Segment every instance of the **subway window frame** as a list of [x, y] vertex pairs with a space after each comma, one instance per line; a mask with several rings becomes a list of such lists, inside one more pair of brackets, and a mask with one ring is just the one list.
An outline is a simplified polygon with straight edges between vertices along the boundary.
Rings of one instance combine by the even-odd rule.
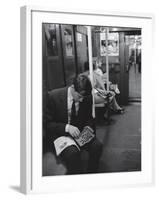
[[153, 63], [152, 59], [153, 51], [152, 47], [153, 39], [154, 16], [150, 14], [106, 12], [102, 11], [89, 11], [77, 10], [69, 11], [63, 9], [59, 10], [41, 7], [23, 6], [21, 10], [21, 175], [21, 190], [24, 194], [64, 191], [77, 191], [92, 188], [106, 188], [111, 187], [152, 185], [154, 181], [154, 136], [152, 116], [153, 104], [148, 103], [154, 99], [146, 91], [153, 87]]

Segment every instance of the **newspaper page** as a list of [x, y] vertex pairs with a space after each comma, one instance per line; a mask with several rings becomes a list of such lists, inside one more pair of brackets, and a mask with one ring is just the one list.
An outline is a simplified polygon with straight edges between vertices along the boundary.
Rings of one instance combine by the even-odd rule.
[[78, 138], [75, 138], [76, 141], [79, 146], [81, 147], [88, 143], [93, 139], [95, 135], [93, 134], [94, 132], [94, 130], [88, 126], [85, 126], [83, 130]]
[[62, 136], [58, 138], [54, 141], [55, 151], [56, 149], [56, 155], [59, 156], [63, 150], [72, 145], [75, 145], [79, 150], [80, 151], [79, 147], [78, 146], [74, 140], [74, 139], [68, 136]]

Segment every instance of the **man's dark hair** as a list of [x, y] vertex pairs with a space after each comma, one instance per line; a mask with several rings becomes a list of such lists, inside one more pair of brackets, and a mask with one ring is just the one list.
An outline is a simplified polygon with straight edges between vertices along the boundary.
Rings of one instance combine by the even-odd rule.
[[82, 93], [82, 95], [86, 96], [91, 94], [92, 88], [92, 87], [91, 83], [89, 79], [86, 75], [82, 74], [77, 75], [74, 79], [73, 82], [73, 84], [76, 92], [77, 91], [78, 93]]

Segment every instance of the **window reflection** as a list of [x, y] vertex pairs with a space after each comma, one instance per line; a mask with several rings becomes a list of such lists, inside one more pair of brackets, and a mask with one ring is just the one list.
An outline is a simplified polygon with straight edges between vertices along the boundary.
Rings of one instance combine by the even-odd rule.
[[68, 57], [73, 56], [73, 45], [72, 38], [72, 34], [71, 30], [67, 29], [65, 29], [64, 34], [65, 46], [66, 56]]
[[56, 30], [56, 25], [54, 24], [45, 24], [45, 34], [47, 42], [47, 55], [50, 56], [57, 56], [58, 54], [57, 45]]

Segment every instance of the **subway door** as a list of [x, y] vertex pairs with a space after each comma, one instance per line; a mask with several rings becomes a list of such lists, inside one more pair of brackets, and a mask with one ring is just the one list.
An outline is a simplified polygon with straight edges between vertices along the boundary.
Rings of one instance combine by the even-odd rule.
[[85, 62], [89, 61], [88, 60], [88, 55], [87, 34], [87, 28], [83, 26], [74, 26], [75, 38], [76, 53], [77, 57], [76, 56], [77, 60], [77, 72], [80, 73], [84, 72], [85, 69], [84, 68]]
[[126, 87], [127, 85], [126, 89], [127, 93], [126, 94], [126, 100], [127, 98], [126, 104], [128, 104], [129, 100], [129, 47], [126, 42], [126, 35], [125, 38], [125, 74], [126, 78], [125, 76]]
[[75, 76], [77, 72], [76, 68], [75, 55], [75, 46], [74, 39], [75, 41], [73, 30], [73, 26], [71, 25], [60, 25], [61, 33], [62, 48], [63, 60], [64, 72], [66, 85], [70, 85], [72, 82], [72, 80]]
[[61, 42], [60, 38], [60, 34], [59, 25], [57, 24], [52, 24], [46, 23], [48, 24], [43, 24], [42, 28], [43, 30], [43, 71], [43, 81], [46, 85], [47, 86], [47, 90], [49, 91], [56, 88], [64, 87], [65, 83], [64, 79], [64, 75], [62, 61]]
[[119, 37], [119, 51], [120, 67], [120, 85], [121, 99], [120, 97], [121, 103], [122, 105], [126, 105], [128, 104], [129, 88], [129, 79], [128, 66], [128, 62], [127, 55], [128, 57], [128, 52], [125, 42], [125, 34], [124, 32], [120, 32]]

